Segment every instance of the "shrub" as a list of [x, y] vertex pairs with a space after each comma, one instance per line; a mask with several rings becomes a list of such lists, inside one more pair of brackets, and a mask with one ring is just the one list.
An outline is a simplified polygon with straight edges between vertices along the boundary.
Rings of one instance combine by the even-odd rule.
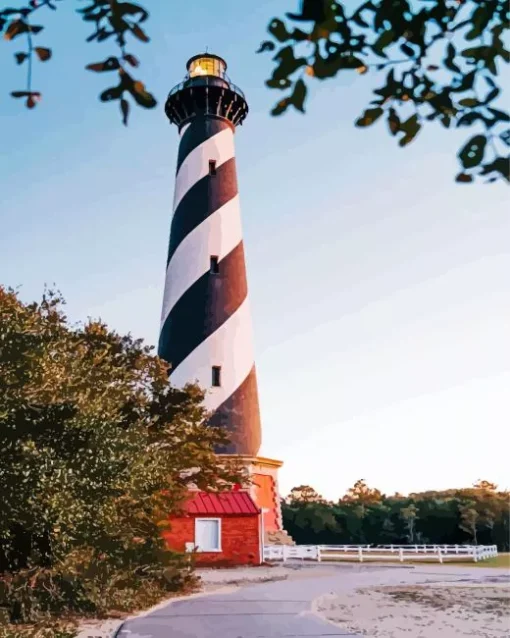
[[190, 578], [188, 565], [166, 549], [161, 534], [171, 513], [176, 513], [190, 483], [207, 490], [244, 479], [233, 464], [219, 464], [212, 449], [227, 442], [222, 431], [208, 426], [201, 389], [191, 385], [181, 391], [168, 385], [168, 365], [151, 354], [151, 349], [129, 336], [120, 336], [100, 322], [90, 321], [83, 326], [70, 326], [63, 312], [63, 299], [48, 291], [40, 304], [23, 304], [12, 290], [0, 289], [0, 494], [0, 606], [6, 610], [11, 621], [20, 623], [65, 613], [104, 614], [110, 609], [128, 610], [141, 604], [142, 597], [149, 605], [167, 592], [186, 585]]

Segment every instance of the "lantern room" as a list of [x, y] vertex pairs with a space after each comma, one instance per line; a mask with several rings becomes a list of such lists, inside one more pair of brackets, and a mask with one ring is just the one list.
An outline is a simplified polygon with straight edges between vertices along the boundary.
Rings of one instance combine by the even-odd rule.
[[213, 76], [226, 79], [226, 70], [227, 66], [225, 61], [218, 56], [211, 54], [202, 54], [193, 57], [188, 61], [187, 66], [188, 73], [190, 78], [204, 76]]

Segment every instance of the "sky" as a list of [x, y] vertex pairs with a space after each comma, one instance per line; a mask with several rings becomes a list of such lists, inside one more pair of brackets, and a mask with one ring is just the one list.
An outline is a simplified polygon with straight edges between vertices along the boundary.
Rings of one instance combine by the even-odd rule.
[[66, 298], [68, 316], [74, 321], [100, 317], [113, 328], [157, 344], [178, 141], [177, 131], [167, 123], [162, 106], [169, 90], [184, 78], [186, 59], [206, 49], [227, 58], [231, 78], [247, 95], [251, 113], [236, 135], [237, 161], [263, 431], [262, 455], [284, 461], [279, 477], [282, 495], [301, 483], [311, 485], [327, 498], [337, 499], [359, 478], [387, 493], [468, 486], [482, 478], [508, 488], [510, 392], [510, 218], [506, 185], [458, 185], [456, 151], [467, 134], [430, 127], [405, 149], [399, 148], [382, 123], [363, 131], [352, 125], [370, 99], [374, 79], [353, 74], [313, 86], [306, 113], [273, 118], [268, 113], [279, 95], [263, 85], [273, 66], [268, 55], [255, 55], [271, 17], [296, 9], [295, 0], [158, 3], [145, 0], [152, 17], [145, 25], [152, 42], [127, 47], [143, 62], [138, 74], [160, 101], [156, 110], [132, 109], [129, 128], [122, 127], [117, 104], [100, 104], [96, 97], [108, 85], [108, 76], [84, 71], [84, 66], [115, 53], [114, 44], [85, 44], [89, 29], [75, 13], [76, 4], [62, 3], [57, 12], [39, 13], [45, 27], [36, 44], [53, 47], [52, 62], [35, 65], [35, 85], [44, 98], [32, 112], [7, 94], [23, 87], [24, 75], [11, 56], [19, 46], [2, 43], [0, 113], [0, 284], [19, 287], [23, 301], [39, 299], [45, 284], [56, 284]]

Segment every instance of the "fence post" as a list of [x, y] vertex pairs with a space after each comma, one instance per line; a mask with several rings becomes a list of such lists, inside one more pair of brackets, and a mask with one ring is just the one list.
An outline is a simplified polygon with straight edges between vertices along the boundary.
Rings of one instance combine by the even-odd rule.
[[442, 552], [440, 548], [439, 547], [437, 551], [438, 553], [438, 557], [439, 561], [442, 565], [443, 562], [443, 559]]
[[473, 558], [475, 563], [478, 562], [477, 549], [477, 548], [475, 545], [473, 552]]
[[399, 558], [400, 562], [403, 562], [404, 560], [404, 553], [402, 548], [399, 548]]
[[321, 546], [317, 546], [316, 548], [317, 554], [317, 561], [320, 562], [321, 562]]
[[359, 547], [358, 550], [359, 562], [363, 562], [362, 547]]
[[287, 548], [284, 544], [283, 547], [283, 553], [282, 551], [283, 557], [283, 562], [286, 562], [287, 556], [286, 548], [287, 550]]

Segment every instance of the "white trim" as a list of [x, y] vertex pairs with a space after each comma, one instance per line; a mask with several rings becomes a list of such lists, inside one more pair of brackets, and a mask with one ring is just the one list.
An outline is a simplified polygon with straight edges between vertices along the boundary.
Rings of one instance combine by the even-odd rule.
[[[206, 517], [201, 517], [199, 518], [195, 518], [194, 527], [194, 542], [197, 553], [222, 553], [222, 518]], [[207, 549], [203, 550], [196, 544], [197, 540], [197, 521], [213, 521], [218, 522], [218, 534], [219, 548], [215, 549]]]

